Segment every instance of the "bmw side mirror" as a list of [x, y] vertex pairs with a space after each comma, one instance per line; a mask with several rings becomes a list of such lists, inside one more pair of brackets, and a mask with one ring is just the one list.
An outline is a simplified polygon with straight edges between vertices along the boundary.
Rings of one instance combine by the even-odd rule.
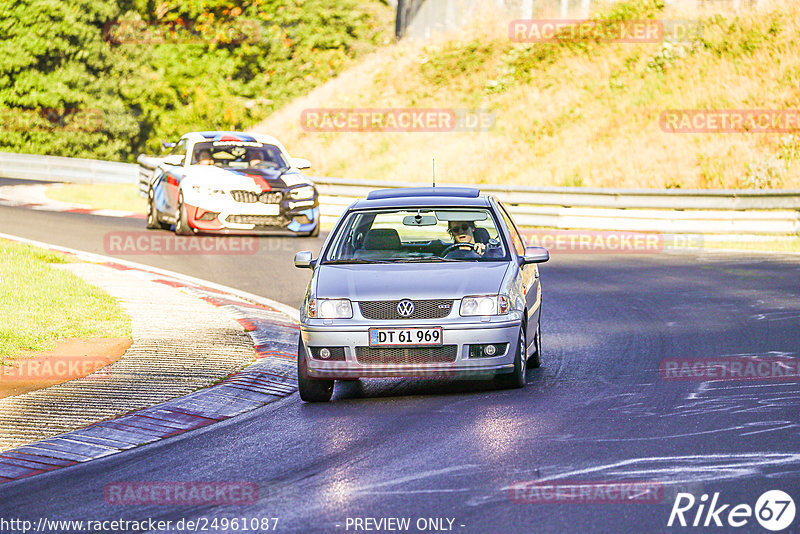
[[302, 268], [313, 269], [315, 262], [311, 251], [301, 251], [296, 253], [294, 260], [294, 264], [296, 268]]
[[174, 166], [181, 166], [184, 162], [185, 156], [176, 154], [174, 155], [170, 155], [163, 158], [163, 163]]
[[161, 144], [164, 151], [174, 148], [177, 144], [178, 143], [172, 142], [167, 142], [166, 140], [162, 140]]
[[520, 264], [522, 265], [534, 263], [543, 263], [548, 261], [550, 257], [547, 248], [536, 246], [527, 246], [525, 249], [525, 254], [520, 259]]
[[312, 165], [310, 161], [306, 159], [300, 158], [292, 158], [292, 162], [293, 166], [300, 170], [311, 168]]

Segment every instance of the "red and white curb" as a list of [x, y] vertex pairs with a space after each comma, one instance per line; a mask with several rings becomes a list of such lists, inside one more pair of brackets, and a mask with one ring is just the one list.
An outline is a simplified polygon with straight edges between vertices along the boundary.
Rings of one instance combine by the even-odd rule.
[[231, 313], [253, 339], [257, 361], [218, 384], [160, 404], [27, 445], [0, 452], [0, 484], [14, 481], [115, 454], [131, 448], [181, 434], [243, 414], [292, 394], [297, 389], [296, 370], [296, 350], [299, 333], [297, 310], [268, 299], [169, 271], [11, 236], [0, 233], [0, 238], [28, 244], [73, 255], [79, 259], [102, 264], [116, 269], [138, 271], [153, 281], [182, 289]]
[[63, 202], [51, 199], [46, 194], [47, 189], [54, 186], [50, 184], [34, 184], [32, 185], [24, 185], [4, 186], [0, 187], [0, 205], [44, 211], [86, 214], [106, 217], [129, 218], [143, 219], [147, 217], [143, 214], [127, 211], [103, 209], [95, 209], [85, 205]]

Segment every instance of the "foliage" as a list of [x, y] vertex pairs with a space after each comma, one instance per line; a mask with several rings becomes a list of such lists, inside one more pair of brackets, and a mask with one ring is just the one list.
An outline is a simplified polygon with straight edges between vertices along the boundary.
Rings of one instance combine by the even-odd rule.
[[245, 128], [263, 118], [276, 107], [339, 73], [349, 61], [383, 41], [389, 26], [385, 0], [366, 2], [354, 0], [245, 0], [114, 0], [0, 0], [0, 24], [6, 38], [0, 42], [0, 150], [132, 161], [140, 151], [157, 150], [161, 138], [173, 138], [192, 129]]

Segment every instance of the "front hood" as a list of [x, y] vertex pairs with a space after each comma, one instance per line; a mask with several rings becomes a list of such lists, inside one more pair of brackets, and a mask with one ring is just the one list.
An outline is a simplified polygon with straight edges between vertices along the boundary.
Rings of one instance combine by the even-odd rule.
[[220, 188], [228, 190], [245, 190], [259, 192], [273, 190], [281, 190], [302, 183], [309, 183], [303, 176], [290, 170], [284, 173], [278, 170], [249, 168], [245, 169], [225, 169], [214, 166], [194, 165], [186, 168], [186, 185], [195, 185]]
[[468, 295], [497, 294], [508, 266], [507, 262], [482, 263], [478, 262], [464, 262], [462, 263], [444, 263], [356, 265], [321, 265], [317, 276], [316, 293], [317, 298], [348, 298], [355, 301], [372, 300], [429, 299], [458, 299]]

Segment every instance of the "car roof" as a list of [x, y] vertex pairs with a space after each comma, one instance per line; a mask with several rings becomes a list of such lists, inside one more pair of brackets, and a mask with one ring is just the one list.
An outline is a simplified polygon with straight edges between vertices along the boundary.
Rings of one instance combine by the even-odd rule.
[[213, 140], [217, 138], [222, 138], [227, 137], [231, 140], [240, 140], [246, 142], [258, 142], [282, 146], [278, 140], [271, 136], [263, 134], [259, 134], [231, 131], [199, 131], [195, 132], [189, 132], [181, 136], [195, 142], [200, 141]]
[[487, 196], [481, 195], [479, 190], [474, 188], [442, 187], [438, 188], [399, 188], [378, 190], [370, 192], [366, 199], [360, 199], [351, 205], [349, 209], [365, 209], [415, 207], [488, 207], [490, 204]]

